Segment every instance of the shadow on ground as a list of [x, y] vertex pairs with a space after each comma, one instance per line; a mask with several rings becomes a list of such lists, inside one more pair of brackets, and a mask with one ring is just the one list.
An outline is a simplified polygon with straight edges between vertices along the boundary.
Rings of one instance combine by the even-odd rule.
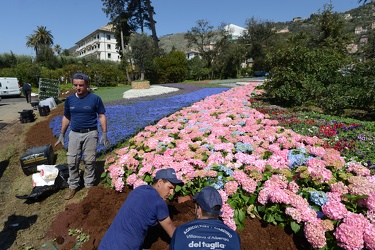
[[16, 239], [18, 231], [26, 229], [36, 222], [37, 218], [37, 215], [27, 216], [29, 217], [17, 215], [15, 215], [14, 214], [9, 216], [7, 221], [4, 222], [4, 228], [0, 233], [0, 249], [9, 249], [13, 244]]

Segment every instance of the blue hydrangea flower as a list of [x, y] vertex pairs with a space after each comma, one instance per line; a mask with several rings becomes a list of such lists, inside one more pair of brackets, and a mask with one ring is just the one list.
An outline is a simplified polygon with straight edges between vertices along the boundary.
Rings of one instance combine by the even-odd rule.
[[299, 149], [295, 149], [289, 150], [288, 154], [289, 166], [290, 169], [293, 169], [305, 164], [305, 163], [313, 157], [308, 155], [305, 148], [297, 148]]
[[315, 204], [319, 206], [321, 206], [328, 202], [328, 196], [325, 192], [321, 191], [311, 191], [310, 194], [310, 201], [311, 201]]
[[207, 127], [203, 127], [198, 130], [201, 132], [206, 132], [211, 130], [211, 127], [209, 126]]
[[240, 131], [233, 131], [231, 134], [231, 136], [240, 136], [244, 135], [244, 132]]
[[219, 164], [218, 167], [218, 171], [221, 171], [225, 173], [226, 175], [231, 176], [233, 175], [233, 170], [221, 164]]
[[237, 152], [247, 153], [248, 152], [250, 153], [254, 150], [251, 144], [248, 143], [238, 142], [235, 144], [235, 148]]
[[222, 189], [223, 188], [225, 183], [224, 182], [222, 176], [218, 176], [218, 180], [217, 181], [213, 183], [214, 188], [218, 190]]
[[209, 144], [203, 144], [205, 145], [201, 145], [209, 150], [209, 151], [214, 152], [214, 146]]
[[241, 121], [237, 124], [240, 125], [242, 127], [243, 127], [247, 124], [246, 123], [245, 121]]
[[317, 218], [321, 219], [325, 216], [323, 212], [319, 211], [317, 211], [316, 210]]

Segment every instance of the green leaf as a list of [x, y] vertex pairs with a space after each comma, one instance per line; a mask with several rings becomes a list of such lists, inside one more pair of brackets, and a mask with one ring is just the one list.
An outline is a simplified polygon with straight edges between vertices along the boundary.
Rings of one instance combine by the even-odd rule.
[[238, 219], [242, 224], [245, 220], [246, 216], [245, 210], [244, 212], [242, 209], [238, 209], [236, 210], [238, 215]]
[[301, 228], [301, 226], [297, 223], [294, 221], [293, 220], [290, 224], [291, 228], [295, 234], [298, 233]]
[[175, 191], [176, 193], [180, 191], [182, 188], [181, 186], [177, 185], [176, 184]]

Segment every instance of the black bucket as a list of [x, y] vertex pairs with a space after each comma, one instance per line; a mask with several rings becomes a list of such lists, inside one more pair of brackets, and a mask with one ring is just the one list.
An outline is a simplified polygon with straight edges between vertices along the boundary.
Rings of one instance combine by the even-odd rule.
[[40, 116], [48, 116], [50, 112], [50, 110], [49, 106], [39, 106], [38, 108]]
[[54, 152], [51, 144], [50, 144], [42, 146], [29, 148], [28, 148], [24, 154], [20, 159], [21, 166], [23, 171], [25, 175], [30, 175], [37, 172], [37, 166], [43, 164], [48, 165], [52, 165], [54, 160]]

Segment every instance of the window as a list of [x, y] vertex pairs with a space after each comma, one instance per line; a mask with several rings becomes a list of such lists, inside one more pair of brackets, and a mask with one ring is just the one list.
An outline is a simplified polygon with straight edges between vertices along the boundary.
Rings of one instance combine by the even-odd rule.
[[111, 53], [108, 53], [107, 58], [110, 59], [111, 57]]
[[110, 41], [111, 37], [110, 35], [106, 35], [108, 41], [109, 39]]
[[107, 49], [111, 49], [111, 44], [107, 44]]

